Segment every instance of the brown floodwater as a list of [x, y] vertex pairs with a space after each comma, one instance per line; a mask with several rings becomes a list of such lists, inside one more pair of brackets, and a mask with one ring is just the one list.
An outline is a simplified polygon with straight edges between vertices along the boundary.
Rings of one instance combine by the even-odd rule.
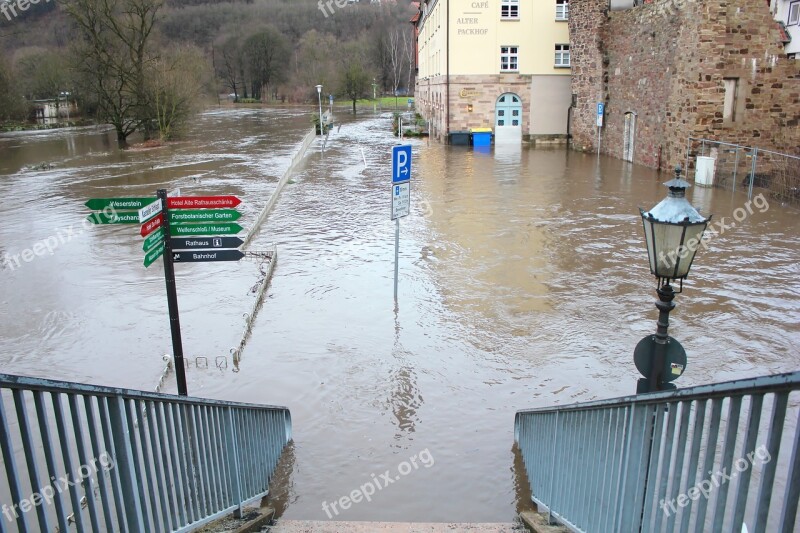
[[[188, 385], [191, 395], [289, 406], [293, 418], [294, 443], [274, 495], [286, 518], [328, 519], [324, 507], [388, 472], [393, 482], [366, 500], [331, 516], [342, 520], [509, 521], [528, 500], [512, 445], [515, 410], [633, 394], [638, 376], [631, 357], [638, 339], [655, 331], [655, 284], [649, 273], [637, 207], [651, 208], [665, 195], [668, 176], [614, 159], [556, 149], [495, 148], [490, 154], [413, 140], [412, 215], [401, 221], [399, 303], [393, 301], [394, 223], [389, 220], [391, 119], [371, 115], [344, 121], [325, 146], [316, 141], [251, 246], [255, 251], [276, 243], [280, 254], [272, 282], [238, 367], [229, 360], [231, 347], [238, 345], [259, 273], [255, 262], [176, 265], [185, 352], [189, 354]], [[0, 260], [72, 227], [75, 233], [52, 252], [0, 273], [0, 363], [4, 372], [152, 390], [161, 375], [164, 354], [171, 351], [161, 263], [142, 267], [141, 240], [133, 226], [83, 227], [87, 198], [153, 195], [156, 188], [181, 188], [182, 194], [236, 194], [244, 199], [242, 225], [249, 229], [310, 125], [304, 110], [213, 110], [199, 116], [186, 141], [159, 150], [118, 152], [111, 133], [93, 129], [0, 136]], [[732, 215], [748, 201], [740, 192], [692, 188], [687, 196], [702, 211], [727, 225], [701, 250], [671, 318], [670, 333], [685, 346], [690, 361], [678, 387], [795, 370], [800, 362], [800, 221], [797, 211], [766, 198], [739, 222]], [[175, 392], [174, 376], [169, 376], [165, 391]], [[49, 162], [52, 169], [25, 170]]]

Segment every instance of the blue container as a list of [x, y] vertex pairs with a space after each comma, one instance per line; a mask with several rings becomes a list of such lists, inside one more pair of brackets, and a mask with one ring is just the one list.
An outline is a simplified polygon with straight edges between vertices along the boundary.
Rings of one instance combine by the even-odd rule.
[[487, 147], [491, 146], [492, 133], [490, 129], [488, 130], [472, 130], [472, 143], [474, 147]]

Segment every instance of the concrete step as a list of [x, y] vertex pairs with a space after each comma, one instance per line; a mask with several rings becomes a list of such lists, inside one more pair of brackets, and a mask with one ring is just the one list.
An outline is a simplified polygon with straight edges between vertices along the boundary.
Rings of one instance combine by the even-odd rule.
[[510, 523], [473, 523], [469, 524], [447, 523], [409, 523], [387, 522], [347, 522], [286, 520], [280, 519], [275, 525], [265, 527], [262, 531], [270, 533], [462, 533], [520, 533], [528, 530], [522, 525]]
[[247, 508], [240, 519], [235, 519], [231, 516], [218, 520], [202, 529], [197, 533], [463, 533], [521, 533], [529, 531], [536, 533], [567, 533], [566, 529], [548, 524], [544, 517], [534, 512], [527, 511], [520, 514], [520, 522], [514, 523], [421, 523], [310, 521], [278, 519], [273, 525], [269, 525], [274, 516], [274, 509], [266, 508]]

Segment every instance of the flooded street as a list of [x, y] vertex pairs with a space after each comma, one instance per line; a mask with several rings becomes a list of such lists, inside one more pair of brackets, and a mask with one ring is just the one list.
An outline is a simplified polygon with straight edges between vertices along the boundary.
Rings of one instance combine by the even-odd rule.
[[[389, 220], [391, 119], [365, 115], [334, 130], [325, 149], [316, 140], [251, 245], [253, 251], [277, 244], [279, 257], [272, 282], [239, 365], [234, 367], [229, 350], [239, 343], [260, 267], [254, 262], [176, 265], [189, 395], [288, 406], [292, 411], [294, 444], [273, 500], [286, 519], [493, 522], [512, 521], [516, 511], [529, 505], [514, 462], [513, 423], [515, 410], [634, 394], [638, 375], [631, 358], [638, 339], [655, 331], [655, 281], [649, 273], [638, 207], [650, 208], [666, 195], [667, 175], [616, 160], [557, 149], [495, 148], [491, 154], [415, 140], [410, 216], [401, 220], [399, 306], [393, 302], [394, 223]], [[183, 195], [234, 194], [243, 198], [241, 225], [249, 230], [311, 124], [304, 110], [213, 110], [201, 115], [185, 142], [152, 151], [117, 152], [112, 134], [89, 130], [0, 135], [0, 256], [17, 254], [52, 235], [70, 235], [51, 254], [2, 270], [0, 281], [0, 361], [2, 372], [149, 390], [155, 388], [171, 348], [161, 261], [145, 270], [138, 225], [84, 227], [87, 198], [152, 196], [157, 188], [180, 189]], [[796, 370], [800, 361], [800, 222], [797, 211], [772, 202], [751, 204], [752, 214], [734, 222], [733, 212], [747, 203], [747, 196], [717, 189], [691, 188], [688, 200], [727, 225], [699, 253], [671, 319], [670, 333], [688, 350], [688, 365], [678, 387]], [[322, 508], [388, 471], [392, 481], [370, 498], [332, 515]], [[406, 473], [397, 468], [414, 457], [417, 465]], [[164, 390], [175, 393], [174, 375], [169, 376]], [[25, 170], [49, 162], [52, 169]]]

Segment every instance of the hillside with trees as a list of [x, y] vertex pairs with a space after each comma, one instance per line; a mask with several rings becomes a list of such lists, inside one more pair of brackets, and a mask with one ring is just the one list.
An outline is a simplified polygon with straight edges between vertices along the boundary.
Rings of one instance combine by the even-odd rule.
[[260, 0], [217, 2], [202, 0], [61, 0], [42, 3], [10, 20], [0, 15], [0, 121], [22, 121], [29, 117], [33, 100], [74, 100], [83, 114], [114, 126], [121, 147], [135, 130], [148, 138], [158, 136], [166, 141], [180, 134], [182, 124], [202, 105], [218, 101], [221, 94], [230, 101], [273, 103], [315, 103], [317, 84], [322, 84], [327, 92], [354, 101], [372, 94], [373, 80], [382, 94], [411, 89], [414, 83], [413, 30], [408, 21], [414, 11], [408, 0], [351, 3], [324, 13], [317, 0]]

